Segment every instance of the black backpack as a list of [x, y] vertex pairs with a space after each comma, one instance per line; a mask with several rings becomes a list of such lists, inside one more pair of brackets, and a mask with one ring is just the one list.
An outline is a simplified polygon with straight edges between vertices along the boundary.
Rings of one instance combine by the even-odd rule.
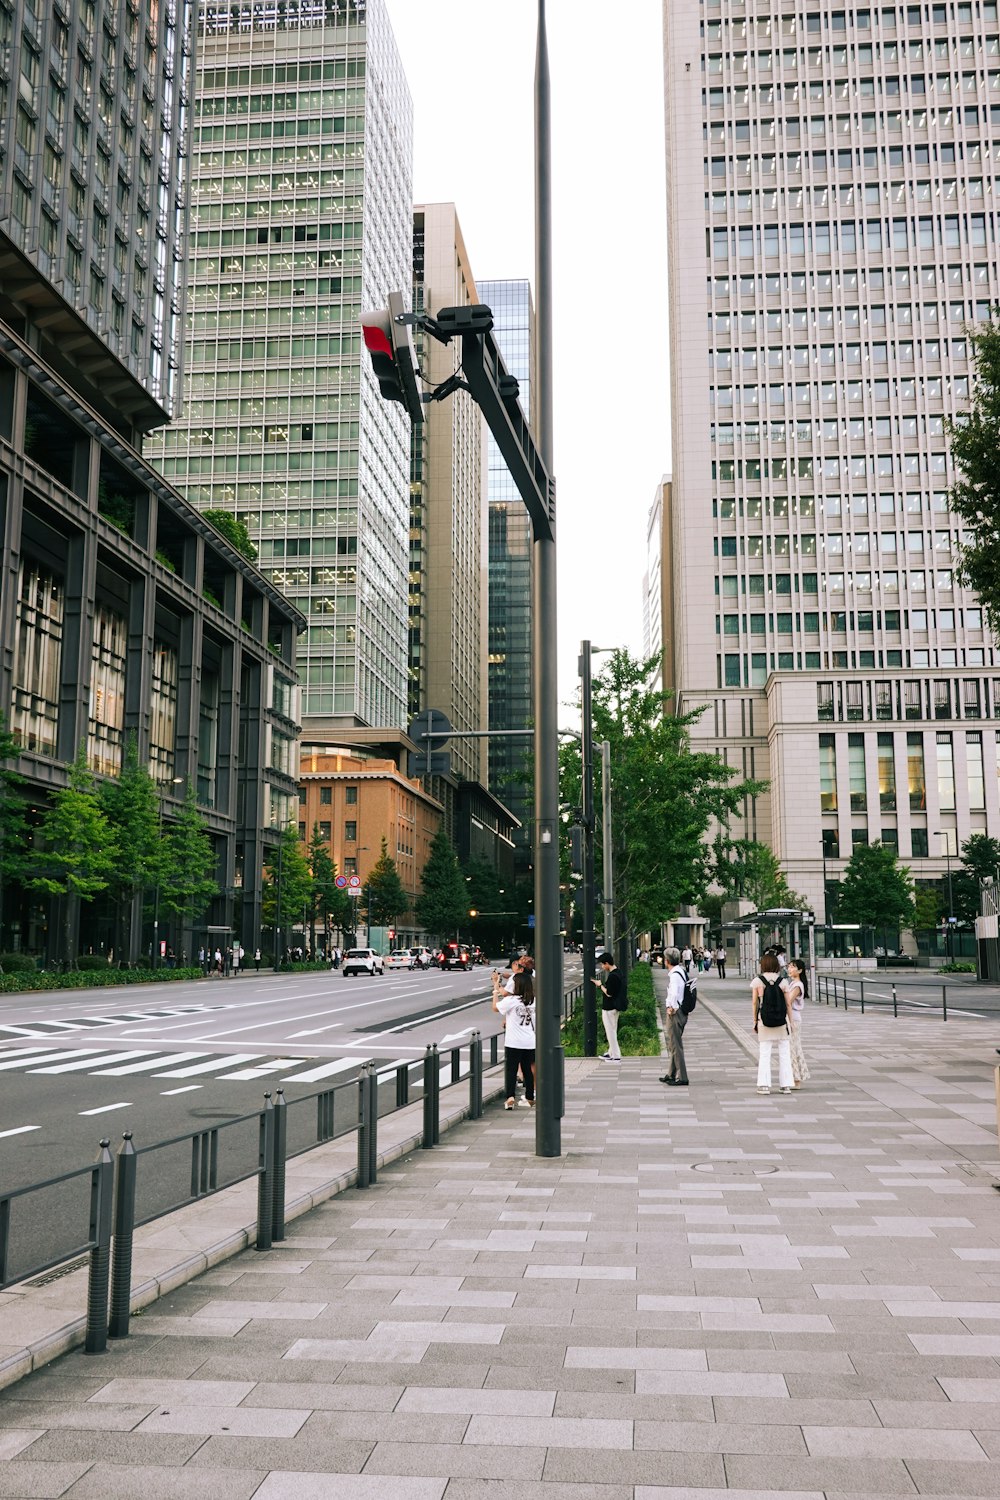
[[787, 1025], [787, 1010], [785, 996], [778, 981], [761, 975], [760, 979], [763, 984], [763, 994], [759, 1002], [758, 1017], [760, 1024], [769, 1028], [778, 1028]]
[[696, 976], [690, 974], [685, 977], [684, 991], [680, 1009], [683, 1014], [688, 1015], [693, 1011], [697, 1003], [697, 981]]

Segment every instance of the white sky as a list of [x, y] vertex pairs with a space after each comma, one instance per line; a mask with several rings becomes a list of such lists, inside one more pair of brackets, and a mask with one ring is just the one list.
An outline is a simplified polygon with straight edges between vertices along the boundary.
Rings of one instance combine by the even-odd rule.
[[[641, 649], [641, 583], [645, 565], [645, 523], [658, 481], [669, 466], [661, 0], [625, 0], [620, 9], [592, 0], [547, 0], [553, 131], [554, 437], [559, 565], [559, 689], [562, 702], [575, 693], [579, 641]], [[533, 89], [537, 0], [385, 0], [415, 103], [415, 201], [454, 201], [476, 279], [533, 278]]]

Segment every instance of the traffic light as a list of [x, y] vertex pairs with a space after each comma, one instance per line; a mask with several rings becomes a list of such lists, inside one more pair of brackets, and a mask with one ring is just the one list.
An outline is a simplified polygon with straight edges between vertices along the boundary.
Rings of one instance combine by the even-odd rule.
[[469, 908], [469, 917], [474, 918], [478, 916], [478, 908]]
[[423, 408], [417, 380], [418, 369], [410, 325], [401, 321], [404, 316], [402, 297], [399, 292], [390, 292], [387, 308], [362, 313], [360, 319], [365, 346], [369, 353], [382, 397], [403, 404], [413, 422], [423, 422]]
[[388, 930], [388, 938], [391, 940], [395, 938], [395, 929], [391, 927]]

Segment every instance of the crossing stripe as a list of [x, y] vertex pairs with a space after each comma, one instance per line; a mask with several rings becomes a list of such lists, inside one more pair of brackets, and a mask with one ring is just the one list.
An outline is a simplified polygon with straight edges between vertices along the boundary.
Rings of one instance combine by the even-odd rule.
[[148, 1048], [138, 1051], [119, 1053], [102, 1053], [96, 1057], [89, 1057], [55, 1065], [40, 1067], [31, 1067], [27, 1070], [31, 1073], [54, 1075], [84, 1070], [94, 1067], [95, 1063], [115, 1060], [120, 1061], [149, 1056]]
[[212, 1071], [236, 1064], [252, 1061], [261, 1054], [240, 1054], [227, 1057], [222, 1055], [218, 1055], [207, 1062], [198, 1063], [187, 1067], [160, 1072], [153, 1075], [157, 1077], [182, 1078]]
[[303, 1058], [281, 1058], [258, 1064], [239, 1071], [221, 1074], [220, 1078], [235, 1081], [243, 1081], [263, 1077], [287, 1067], [301, 1066], [307, 1060]]
[[[67, 1056], [67, 1050], [50, 1051], [46, 1049], [28, 1049], [18, 1054], [9, 1057], [4, 1053], [5, 1060], [0, 1063], [0, 1070], [6, 1071], [27, 1065], [34, 1067], [35, 1064], [54, 1061]], [[104, 1048], [100, 1049], [90, 1049], [91, 1057], [94, 1062], [107, 1056]], [[77, 1057], [81, 1056], [80, 1052], [76, 1051], [70, 1055]]]
[[[100, 1077], [113, 1076], [124, 1076], [152, 1070], [162, 1066], [175, 1064], [205, 1057], [204, 1051], [189, 1051], [168, 1055], [156, 1054], [141, 1061], [128, 1063], [124, 1066], [96, 1070], [94, 1075]], [[120, 1057], [126, 1057], [130, 1054], [122, 1053]]]
[[310, 1082], [329, 1077], [358, 1066], [358, 1057], [351, 1057], [332, 1062], [328, 1062], [304, 1072], [285, 1076], [282, 1082]]

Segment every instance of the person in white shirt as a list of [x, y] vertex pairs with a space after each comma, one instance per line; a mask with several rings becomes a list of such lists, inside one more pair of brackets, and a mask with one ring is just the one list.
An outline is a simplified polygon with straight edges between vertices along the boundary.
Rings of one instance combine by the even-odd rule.
[[799, 1087], [810, 1078], [810, 1072], [802, 1050], [801, 1037], [801, 1019], [807, 992], [806, 969], [802, 962], [790, 959], [787, 968], [788, 978], [782, 982], [782, 988], [791, 1004], [791, 1011], [789, 1017], [791, 1062], [795, 1089]]
[[690, 973], [690, 968], [693, 957], [692, 949], [686, 945], [681, 956], [684, 965], [685, 973]]
[[667, 1037], [671, 1058], [670, 1071], [659, 1079], [668, 1086], [689, 1086], [682, 1038], [688, 1015], [681, 1009], [685, 988], [685, 970], [681, 967], [682, 957], [676, 947], [665, 949], [664, 961], [668, 974], [668, 990], [665, 1004], [667, 1024]]
[[504, 1017], [505, 1025], [504, 1052], [506, 1110], [515, 1108], [517, 1075], [520, 1070], [524, 1085], [524, 1103], [530, 1107], [534, 1105], [535, 1022], [535, 998], [530, 966], [523, 965], [511, 977], [512, 993], [495, 985], [492, 1003], [493, 1009]]

